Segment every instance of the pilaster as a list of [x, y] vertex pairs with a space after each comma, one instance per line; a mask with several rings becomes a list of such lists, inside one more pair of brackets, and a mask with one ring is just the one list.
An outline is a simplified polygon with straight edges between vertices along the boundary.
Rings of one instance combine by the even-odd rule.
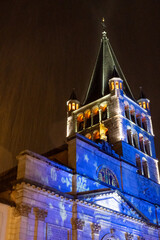
[[99, 239], [99, 235], [101, 228], [100, 224], [96, 223], [92, 223], [91, 225], [92, 239], [93, 240], [98, 240]]
[[45, 218], [47, 217], [48, 213], [45, 209], [41, 209], [41, 208], [36, 207], [34, 208], [35, 220], [34, 236], [34, 240], [44, 240], [45, 238]]

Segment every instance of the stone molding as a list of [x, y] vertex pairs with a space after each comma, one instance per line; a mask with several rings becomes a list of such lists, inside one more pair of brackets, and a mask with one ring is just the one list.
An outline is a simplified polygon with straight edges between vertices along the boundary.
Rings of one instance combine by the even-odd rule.
[[16, 217], [21, 216], [23, 216], [28, 217], [28, 216], [31, 211], [31, 206], [26, 204], [22, 204], [24, 203], [20, 204], [17, 204], [15, 210], [15, 215]]
[[72, 219], [72, 224], [74, 229], [81, 230], [83, 230], [85, 223], [85, 221], [81, 219], [77, 218], [76, 219]]
[[101, 225], [97, 223], [93, 223], [91, 224], [92, 234], [99, 234], [99, 233], [101, 229]]
[[35, 216], [38, 220], [43, 221], [44, 221], [48, 214], [48, 211], [47, 210], [36, 207], [34, 209]]

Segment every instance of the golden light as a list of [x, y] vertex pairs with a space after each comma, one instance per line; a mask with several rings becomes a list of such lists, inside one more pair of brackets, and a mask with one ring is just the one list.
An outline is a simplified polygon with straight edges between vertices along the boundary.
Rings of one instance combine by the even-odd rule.
[[91, 113], [90, 110], [87, 110], [85, 113], [85, 118], [88, 119], [91, 117]]

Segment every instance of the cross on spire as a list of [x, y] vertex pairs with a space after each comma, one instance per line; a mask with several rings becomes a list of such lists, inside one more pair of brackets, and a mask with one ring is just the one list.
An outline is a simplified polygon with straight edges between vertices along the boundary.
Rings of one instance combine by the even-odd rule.
[[104, 17], [103, 17], [101, 22], [102, 30], [103, 30], [102, 33], [103, 38], [106, 38], [106, 26]]
[[103, 16], [101, 23], [103, 31], [107, 30], [106, 29], [105, 20]]

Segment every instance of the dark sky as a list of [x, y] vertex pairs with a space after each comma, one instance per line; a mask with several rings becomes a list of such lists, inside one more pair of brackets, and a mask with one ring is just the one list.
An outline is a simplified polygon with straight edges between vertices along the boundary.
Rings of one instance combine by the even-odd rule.
[[145, 93], [151, 101], [151, 110], [156, 143], [157, 157], [160, 157], [160, 109], [159, 105], [160, 101], [160, 70], [159, 66], [160, 62], [160, 0], [154, 0], [72, 0], [1, 0], [0, 3], [0, 157], [1, 171], [16, 164], [16, 160], [15, 156], [21, 151], [25, 149], [29, 149], [38, 153], [43, 153], [52, 149], [56, 146], [63, 144], [65, 140], [66, 108], [66, 102], [69, 97], [73, 87], [75, 87], [79, 99], [82, 100], [85, 94], [92, 72], [100, 43], [101, 33], [101, 27], [100, 22], [102, 17], [106, 18], [107, 34], [129, 84], [136, 98], [139, 96], [139, 86], [142, 86]]

